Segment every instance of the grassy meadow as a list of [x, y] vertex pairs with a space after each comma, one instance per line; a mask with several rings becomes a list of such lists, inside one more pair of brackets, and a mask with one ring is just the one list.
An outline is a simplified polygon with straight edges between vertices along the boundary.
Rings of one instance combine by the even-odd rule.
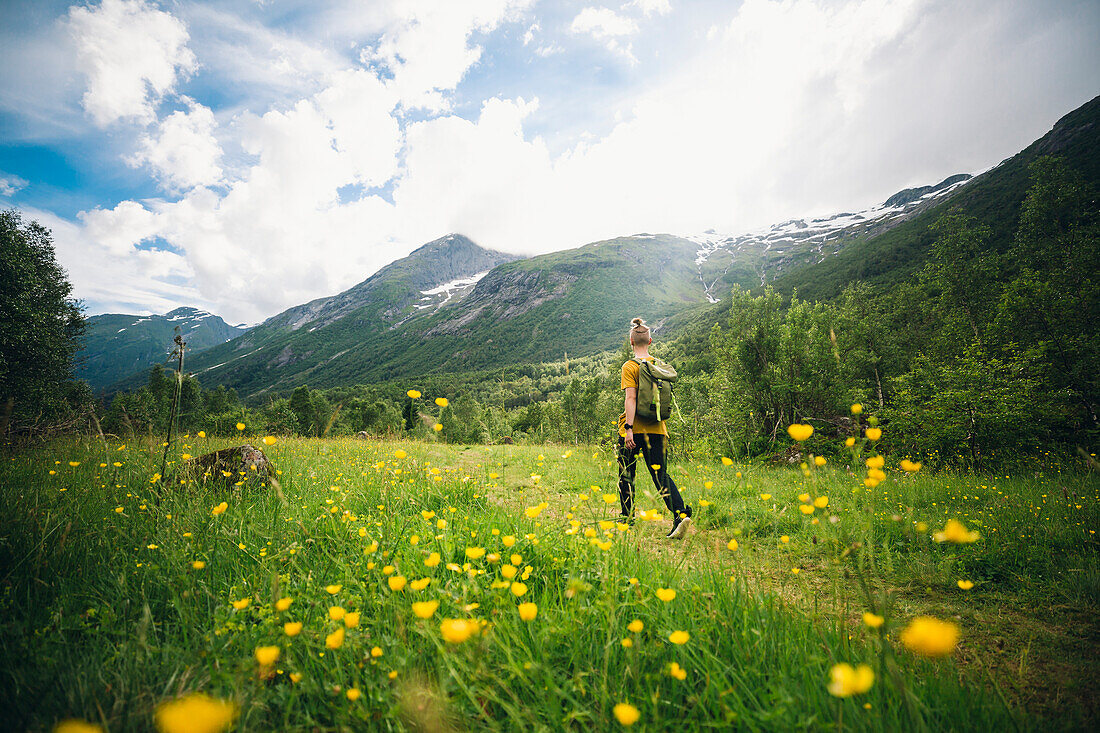
[[[929, 475], [884, 465], [885, 479], [869, 488], [865, 463], [874, 443], [856, 444], [847, 460], [781, 468], [726, 464], [714, 458], [672, 462], [670, 471], [697, 514], [686, 541], [665, 540], [670, 520], [644, 472], [638, 476], [640, 520], [632, 527], [611, 522], [619, 513], [613, 449], [599, 446], [452, 446], [431, 442], [280, 438], [264, 449], [279, 470], [277, 487], [250, 475], [207, 486], [180, 475], [176, 463], [160, 478], [161, 444], [86, 438], [5, 453], [0, 468], [0, 715], [7, 730], [48, 730], [70, 717], [113, 731], [150, 730], [159, 707], [161, 730], [613, 730], [631, 724], [637, 729], [842, 730], [1089, 729], [1100, 721], [1093, 689], [1098, 673], [1100, 479], [1081, 470], [1039, 462], [999, 475]], [[927, 615], [953, 623], [960, 629], [957, 646], [934, 628], [923, 641], [901, 642], [912, 619]], [[189, 436], [172, 448], [175, 461], [242, 441]], [[950, 519], [964, 522], [963, 542], [935, 541]], [[869, 673], [831, 676], [839, 664], [869, 665]]]

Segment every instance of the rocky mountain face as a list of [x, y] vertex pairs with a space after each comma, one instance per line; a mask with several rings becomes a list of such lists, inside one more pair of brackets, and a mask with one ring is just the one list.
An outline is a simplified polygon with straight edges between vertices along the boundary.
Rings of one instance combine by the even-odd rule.
[[173, 348], [173, 340], [177, 330], [187, 344], [186, 354], [188, 358], [214, 346], [225, 343], [244, 333], [248, 329], [227, 324], [218, 316], [194, 308], [182, 307], [163, 315], [144, 316], [117, 314], [106, 314], [87, 318], [82, 350], [77, 356], [76, 377], [87, 381], [93, 389], [100, 390], [136, 372], [144, 373], [154, 364], [165, 363]]

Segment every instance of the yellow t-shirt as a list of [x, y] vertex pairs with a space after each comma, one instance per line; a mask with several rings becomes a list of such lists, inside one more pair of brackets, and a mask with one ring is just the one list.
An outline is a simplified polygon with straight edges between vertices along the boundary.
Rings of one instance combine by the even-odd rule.
[[[646, 420], [636, 414], [632, 430], [636, 434], [652, 434], [669, 435], [664, 421], [655, 422]], [[622, 366], [621, 383], [621, 389], [633, 388], [639, 388], [640, 365], [633, 360], [629, 360]], [[625, 437], [626, 412], [620, 414], [618, 423], [620, 436]], [[650, 356], [646, 361], [653, 361], [654, 357]]]

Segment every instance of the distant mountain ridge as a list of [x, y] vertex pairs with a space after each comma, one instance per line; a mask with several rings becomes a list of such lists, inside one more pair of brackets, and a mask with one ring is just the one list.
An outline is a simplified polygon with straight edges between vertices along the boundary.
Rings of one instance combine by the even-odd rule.
[[[1100, 176], [1100, 96], [1061, 119], [1052, 131], [1016, 156], [975, 178], [960, 173], [933, 185], [904, 189], [867, 211], [791, 221], [746, 234], [726, 235], [710, 231], [700, 235], [636, 234], [524, 259], [482, 248], [458, 233], [430, 242], [344, 292], [285, 310], [244, 334], [194, 355], [190, 367], [205, 386], [231, 385], [244, 397], [286, 393], [301, 383], [320, 388], [445, 371], [465, 371], [589, 354], [618, 347], [631, 317], [639, 315], [664, 331], [715, 320], [732, 285], [755, 290], [766, 284], [813, 299], [834, 298], [850, 281], [894, 282], [908, 277], [924, 263], [931, 242], [930, 225], [949, 208], [959, 207], [992, 227], [996, 247], [1017, 225], [1019, 203], [1028, 184], [1027, 165], [1041, 153], [1061, 154], [1094, 185]], [[140, 372], [114, 385], [132, 389], [146, 379]]]
[[228, 325], [220, 317], [192, 307], [181, 307], [162, 315], [145, 316], [118, 314], [93, 315], [86, 320], [85, 332], [82, 338], [83, 347], [76, 360], [76, 377], [87, 381], [93, 389], [100, 390], [138, 371], [143, 372], [155, 364], [165, 362], [171, 350], [177, 327], [187, 346], [187, 356], [194, 355], [214, 346], [224, 343], [246, 332], [246, 327]]
[[[895, 206], [810, 220], [795, 220], [755, 233], [729, 237], [712, 234], [688, 237], [642, 233], [524, 259], [480, 247], [462, 234], [451, 234], [422, 246], [346, 291], [289, 308], [230, 341], [193, 353], [188, 368], [207, 386], [225, 384], [246, 397], [287, 391], [305, 382], [315, 387], [358, 383], [449, 369], [485, 369], [508, 364], [559, 359], [565, 353], [583, 355], [617, 347], [631, 318], [640, 315], [657, 328], [710, 303], [736, 283], [748, 287], [773, 279], [789, 268], [826, 256], [860, 233], [887, 229], [955, 190], [965, 176], [958, 181]], [[110, 389], [133, 389], [145, 380], [144, 372], [117, 381]]]

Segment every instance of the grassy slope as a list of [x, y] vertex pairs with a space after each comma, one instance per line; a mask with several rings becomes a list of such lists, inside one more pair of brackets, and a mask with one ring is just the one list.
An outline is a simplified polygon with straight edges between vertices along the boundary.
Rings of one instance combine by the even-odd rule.
[[[0, 562], [4, 575], [1, 704], [14, 728], [48, 726], [65, 715], [84, 716], [119, 730], [145, 730], [158, 701], [198, 689], [240, 704], [240, 729], [400, 728], [446, 721], [455, 727], [607, 729], [613, 705], [625, 700], [639, 707], [646, 730], [707, 726], [782, 729], [844, 725], [852, 729], [1006, 728], [1010, 719], [979, 670], [991, 668], [1003, 694], [1028, 708], [1013, 713], [1026, 727], [1083, 728], [1097, 716], [1087, 689], [1095, 675], [1097, 579], [1097, 481], [1040, 467], [1034, 477], [891, 477], [872, 495], [843, 470], [823, 469], [805, 479], [796, 472], [699, 462], [673, 465], [673, 473], [698, 513], [699, 531], [681, 545], [661, 541], [662, 525], [643, 522], [625, 536], [611, 528], [608, 551], [564, 533], [568, 511], [603, 538], [598, 520], [618, 511], [600, 497], [615, 484], [609, 456], [591, 448], [481, 447], [305, 440], [281, 442], [268, 451], [282, 470], [282, 500], [268, 488], [223, 492], [173, 486], [158, 508], [148, 479], [157, 462], [158, 447], [69, 443], [17, 454], [0, 465]], [[857, 539], [893, 637], [905, 620], [923, 611], [958, 620], [964, 632], [954, 661], [923, 662], [902, 651], [887, 653], [897, 679], [877, 668], [879, 640], [857, 620], [867, 605], [835, 554]], [[873, 663], [880, 672], [869, 695], [841, 702], [824, 690], [831, 663]], [[976, 545], [938, 546], [914, 526], [918, 520], [937, 526], [956, 513], [984, 533]], [[523, 601], [538, 603], [537, 619], [523, 623], [510, 590], [490, 587], [513, 552], [519, 568], [532, 567]], [[484, 636], [451, 647], [440, 640], [439, 618], [469, 616], [489, 622]], [[325, 650], [325, 637], [340, 625], [327, 617], [330, 604], [364, 612], [340, 650]], [[280, 670], [269, 683], [257, 680], [253, 649], [266, 643], [281, 646]], [[830, 496], [829, 520], [815, 526], [796, 509], [800, 492]], [[426, 591], [389, 590], [383, 565], [410, 579], [432, 577]], [[441, 601], [434, 619], [422, 622], [408, 611], [415, 597]], [[502, 557], [466, 560], [465, 547], [482, 546]], [[305, 623], [300, 637], [286, 638], [280, 626], [291, 619]], [[677, 589], [677, 599], [664, 604], [653, 595], [658, 587]], [[445, 569], [446, 562], [470, 563], [477, 576]], [[666, 641], [674, 629], [691, 633], [683, 647]], [[968, 594], [954, 587], [960, 576], [978, 581]], [[523, 512], [542, 500], [549, 506], [534, 520]], [[683, 682], [668, 675], [671, 661], [687, 670]], [[295, 599], [288, 612], [271, 607], [283, 595]], [[210, 508], [224, 497], [230, 508], [215, 518]], [[643, 490], [642, 508], [658, 507], [652, 492]], [[443, 563], [428, 569], [422, 561], [433, 550]], [[201, 440], [182, 449], [198, 452], [215, 447]], [[625, 628], [636, 617], [646, 624], [638, 635]], [[353, 704], [343, 694], [352, 685], [363, 693]], [[518, 537], [514, 547], [502, 547], [502, 535]], [[916, 697], [903, 703], [899, 682]]]

